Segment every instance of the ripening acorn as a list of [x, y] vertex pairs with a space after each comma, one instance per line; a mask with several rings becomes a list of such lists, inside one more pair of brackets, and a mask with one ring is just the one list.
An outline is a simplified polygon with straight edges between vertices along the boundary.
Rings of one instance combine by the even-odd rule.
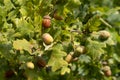
[[44, 33], [42, 36], [42, 38], [45, 44], [50, 45], [53, 41], [53, 37], [48, 33]]
[[109, 77], [109, 75], [110, 77], [112, 73], [110, 67], [108, 66], [104, 66], [103, 69], [105, 76]]
[[72, 58], [73, 58], [71, 54], [69, 54], [65, 57], [65, 61], [69, 62], [67, 63], [71, 62]]
[[47, 16], [44, 16], [42, 22], [42, 26], [46, 28], [49, 28], [51, 24], [51, 17], [49, 15], [45, 15]]
[[109, 77], [109, 76], [113, 75], [112, 74], [111, 70], [108, 70], [104, 72], [105, 76]]
[[75, 48], [75, 52], [74, 57], [76, 57], [80, 56], [80, 55], [85, 53], [86, 51], [85, 47], [83, 46], [76, 45]]
[[34, 64], [31, 62], [27, 62], [26, 65], [29, 69], [34, 69]]
[[108, 31], [104, 30], [100, 31], [99, 39], [100, 38], [102, 40], [106, 40], [110, 37], [110, 33]]

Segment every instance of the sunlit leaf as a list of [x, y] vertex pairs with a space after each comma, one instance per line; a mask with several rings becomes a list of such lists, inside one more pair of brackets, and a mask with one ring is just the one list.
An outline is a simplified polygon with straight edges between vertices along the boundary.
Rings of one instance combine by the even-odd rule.
[[25, 50], [29, 52], [31, 55], [32, 50], [31, 52], [31, 45], [27, 40], [23, 39], [24, 40], [17, 40], [13, 42], [13, 48], [15, 48], [17, 50]]
[[[11, 80], [115, 80], [119, 80], [119, 75], [120, 71], [119, 69], [120, 57], [119, 53], [120, 53], [120, 10], [119, 4], [120, 6], [120, 0], [102, 0], [104, 1], [98, 0], [0, 0], [0, 71], [0, 80], [6, 80], [10, 79]], [[49, 33], [54, 38], [54, 42], [49, 45], [44, 44], [41, 36], [45, 33]], [[110, 68], [112, 75], [106, 76], [104, 71], [102, 71], [103, 66], [105, 61]], [[106, 30], [110, 33], [108, 38], [101, 41], [99, 31]], [[35, 58], [39, 56], [45, 60], [46, 64], [44, 67], [40, 67], [37, 63], [40, 63]], [[83, 54], [79, 54], [76, 50], [78, 46], [84, 46], [85, 50]], [[27, 61], [33, 62], [35, 67], [32, 69], [27, 68], [26, 63]], [[42, 23], [45, 18], [47, 25], [51, 20], [51, 25], [49, 28], [45, 28]], [[70, 54], [71, 61], [67, 63], [66, 56]], [[42, 17], [48, 15], [52, 18], [49, 20], [44, 17]], [[13, 70], [12, 75], [9, 73], [5, 73], [9, 70]]]
[[70, 73], [70, 69], [67, 67], [63, 67], [61, 71], [61, 75], [64, 75], [66, 73]]
[[18, 31], [23, 35], [27, 35], [28, 34], [29, 35], [33, 32], [34, 28], [32, 25], [25, 20], [23, 19], [17, 19], [17, 18], [13, 20], [16, 25], [17, 29], [17, 31]]
[[90, 32], [91, 32], [99, 30], [99, 27], [101, 24], [99, 17], [99, 15], [96, 15], [94, 16], [88, 20], [88, 21], [84, 26], [87, 30], [88, 28]]
[[14, 6], [12, 2], [10, 1], [12, 0], [4, 0], [4, 2], [6, 10], [8, 10], [8, 11], [12, 9], [13, 7], [14, 9]]
[[23, 16], [25, 16], [26, 17], [28, 13], [26, 7], [21, 7], [20, 12], [22, 15]]
[[18, 9], [11, 11], [8, 15], [8, 19], [15, 18], [16, 17], [18, 13]]
[[48, 65], [51, 66], [52, 66], [52, 71], [55, 71], [63, 67], [68, 65], [68, 63], [62, 58], [67, 55], [66, 54], [64, 51], [62, 51], [61, 47], [62, 49], [61, 45], [57, 45], [55, 46], [54, 47], [52, 51], [52, 55], [51, 53], [50, 60], [48, 61]]

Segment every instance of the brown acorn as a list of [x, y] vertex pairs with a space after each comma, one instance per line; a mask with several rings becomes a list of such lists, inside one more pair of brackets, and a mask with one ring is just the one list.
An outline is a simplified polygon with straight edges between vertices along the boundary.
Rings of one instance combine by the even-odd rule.
[[48, 33], [44, 33], [42, 36], [42, 38], [45, 44], [50, 45], [53, 41], [53, 40], [52, 36]]
[[47, 16], [44, 16], [42, 22], [42, 26], [46, 28], [49, 28], [51, 24], [51, 17], [49, 15], [45, 15]]
[[46, 62], [43, 58], [39, 56], [38, 58], [37, 56], [37, 64], [39, 68], [43, 68], [46, 67]]
[[59, 15], [56, 13], [54, 13], [53, 17], [57, 20], [63, 20], [63, 17]]
[[13, 70], [9, 70], [5, 72], [5, 78], [10, 78], [14, 75], [14, 71]]

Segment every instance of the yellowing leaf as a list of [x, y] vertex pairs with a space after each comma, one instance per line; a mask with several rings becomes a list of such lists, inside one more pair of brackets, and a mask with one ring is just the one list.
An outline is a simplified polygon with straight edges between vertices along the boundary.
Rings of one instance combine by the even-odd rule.
[[13, 42], [13, 48], [15, 48], [17, 50], [25, 50], [29, 52], [29, 53], [33, 52], [31, 50], [31, 45], [27, 40], [23, 39], [24, 40], [17, 40]]
[[55, 48], [53, 48], [51, 56], [49, 62], [48, 60], [48, 65], [51, 66], [52, 66], [52, 71], [55, 71], [63, 67], [68, 65], [68, 63], [62, 58], [67, 55], [66, 54], [63, 50], [62, 52], [62, 48], [60, 47], [63, 47], [59, 44], [55, 46], [53, 47]]
[[27, 11], [25, 7], [21, 7], [20, 12], [23, 16], [27, 16], [28, 12], [27, 14]]
[[14, 8], [14, 6], [12, 2], [10, 1], [12, 0], [4, 0], [4, 2], [6, 10], [8, 10], [8, 11], [13, 8]]
[[61, 71], [61, 75], [64, 75], [66, 73], [70, 73], [70, 69], [67, 67], [63, 67]]
[[109, 45], [115, 45], [115, 42], [111, 39], [113, 38], [110, 38], [103, 43], [105, 43]]
[[32, 24], [27, 22], [26, 20], [21, 18], [22, 19], [15, 18], [17, 19], [13, 19], [13, 21], [15, 24], [17, 28], [16, 32], [17, 31], [21, 33], [19, 34], [26, 35], [30, 35], [34, 30], [34, 28]]

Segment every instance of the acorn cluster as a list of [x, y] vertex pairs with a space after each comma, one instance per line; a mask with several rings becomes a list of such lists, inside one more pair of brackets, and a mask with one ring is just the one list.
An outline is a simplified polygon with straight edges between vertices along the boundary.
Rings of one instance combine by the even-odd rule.
[[[43, 33], [42, 38], [43, 42], [47, 45], [50, 45], [53, 41], [53, 37], [48, 33]], [[50, 28], [51, 24], [51, 17], [49, 15], [45, 15], [43, 18], [42, 23], [43, 28]]]
[[108, 62], [104, 61], [102, 63], [103, 65], [102, 70], [105, 76], [108, 77], [112, 75], [112, 72], [110, 66], [109, 67]]
[[65, 60], [69, 63], [73, 61], [77, 61], [79, 56], [82, 54], [85, 54], [86, 52], [85, 46], [82, 46], [79, 45], [75, 46], [75, 51], [74, 52], [70, 52], [65, 58]]

